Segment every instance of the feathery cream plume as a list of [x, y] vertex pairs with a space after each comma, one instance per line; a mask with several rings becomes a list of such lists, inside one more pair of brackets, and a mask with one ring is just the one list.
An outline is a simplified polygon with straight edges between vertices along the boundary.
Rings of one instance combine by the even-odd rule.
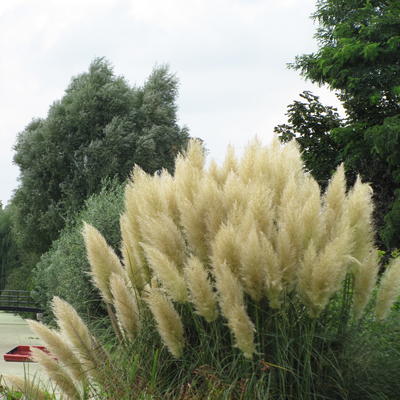
[[355, 319], [358, 320], [361, 316], [363, 311], [368, 303], [376, 283], [379, 270], [379, 265], [378, 250], [373, 248], [365, 259], [358, 261], [357, 259], [353, 264], [353, 274], [354, 278], [353, 295], [353, 314]]
[[335, 292], [339, 290], [348, 271], [348, 260], [351, 250], [351, 234], [349, 229], [342, 231], [338, 237], [328, 242], [326, 246], [318, 254], [312, 241], [304, 254], [304, 258], [299, 272], [298, 289], [300, 295], [305, 303], [310, 309], [310, 315], [316, 318], [326, 306], [328, 302]]
[[305, 251], [298, 273], [297, 291], [304, 304], [311, 309], [313, 314], [318, 315], [319, 311], [319, 307], [314, 305], [314, 296], [313, 298], [314, 286], [312, 280], [314, 273], [314, 268], [319, 261], [317, 249], [312, 240]]
[[240, 259], [240, 255], [238, 237], [236, 229], [232, 224], [223, 224], [216, 235], [214, 240], [212, 244], [212, 261], [215, 266], [226, 264], [235, 274], [239, 274]]
[[213, 264], [213, 270], [215, 277], [216, 286], [218, 297], [219, 304], [223, 315], [228, 320], [233, 305], [237, 305], [244, 306], [243, 289], [238, 278], [234, 274], [225, 262], [221, 264]]
[[8, 387], [10, 387], [14, 390], [23, 393], [26, 399], [43, 400], [49, 400], [52, 398], [38, 386], [34, 384], [31, 380], [26, 377], [24, 378], [18, 376], [8, 375], [4, 375], [4, 379]]
[[296, 248], [292, 241], [293, 239], [290, 234], [286, 226], [280, 226], [276, 234], [273, 238], [277, 256], [279, 264], [279, 269], [282, 273], [282, 281], [285, 287], [290, 290], [297, 282], [297, 274], [298, 254], [296, 254]]
[[[223, 191], [217, 185], [209, 175], [203, 177], [200, 182], [198, 195], [194, 204], [194, 210], [197, 212], [198, 216], [204, 218], [205, 228], [201, 228], [206, 232], [202, 240], [212, 241], [219, 229], [221, 225], [226, 219], [226, 210], [224, 206]], [[207, 251], [209, 254], [210, 248], [209, 243], [207, 243]], [[196, 225], [200, 226], [199, 221]]]
[[109, 246], [104, 238], [96, 228], [84, 222], [83, 236], [84, 236], [88, 259], [91, 267], [91, 275], [94, 283], [99, 289], [103, 298], [106, 303], [112, 303], [112, 297], [109, 286], [109, 282], [110, 276], [113, 272], [122, 276], [124, 275], [124, 271], [122, 267], [119, 259], [111, 247]]
[[171, 354], [176, 358], [181, 357], [184, 346], [184, 331], [181, 319], [170, 300], [162, 293], [161, 289], [155, 288], [150, 288], [147, 296], [146, 301], [153, 315], [156, 322], [158, 331], [163, 342], [167, 347]]
[[202, 171], [204, 167], [205, 161], [205, 157], [204, 148], [201, 141], [196, 139], [191, 139], [189, 142], [187, 149], [185, 153], [185, 159], [189, 163], [191, 167], [195, 168], [200, 171]]
[[265, 286], [266, 294], [270, 304], [270, 307], [275, 309], [280, 307], [282, 303], [282, 294], [284, 289], [283, 278], [283, 274], [279, 259], [277, 254], [270, 241], [265, 235], [261, 234], [260, 239], [262, 253], [264, 256], [265, 269], [266, 275], [264, 284]]
[[215, 160], [211, 160], [209, 164], [209, 167], [207, 172], [209, 177], [219, 186], [223, 186], [224, 182], [224, 180], [223, 178], [219, 167]]
[[238, 162], [236, 158], [234, 149], [232, 145], [228, 145], [228, 146], [224, 162], [223, 163], [222, 168], [219, 168], [217, 164], [214, 160], [211, 160], [208, 171], [209, 176], [217, 183], [219, 187], [222, 187], [225, 183], [228, 176], [231, 172], [237, 173], [238, 166]]
[[157, 249], [162, 253], [180, 270], [181, 272], [186, 259], [185, 252], [185, 242], [181, 232], [171, 217], [163, 213], [154, 218], [142, 217], [140, 219], [140, 225], [143, 238], [143, 242], [152, 247]]
[[176, 183], [173, 177], [165, 170], [163, 170], [160, 176], [159, 183], [159, 192], [163, 202], [163, 212], [170, 216], [176, 225], [179, 226], [180, 224], [180, 215], [178, 206], [178, 202], [176, 192], [177, 192]]
[[220, 307], [223, 315], [228, 320], [228, 325], [235, 339], [235, 346], [241, 350], [246, 358], [251, 358], [254, 351], [254, 326], [247, 314], [244, 303], [243, 290], [238, 279], [237, 279], [228, 266], [225, 263], [221, 265], [214, 265], [214, 271], [216, 279], [216, 286], [218, 294]]
[[121, 237], [122, 238], [121, 249], [123, 263], [128, 278], [134, 288], [141, 292], [145, 284], [146, 280], [146, 274], [143, 269], [143, 263], [141, 266], [137, 261], [137, 257], [135, 257], [135, 254], [138, 244], [135, 243], [135, 239], [134, 235], [131, 230], [131, 226], [127, 215], [123, 214], [120, 219]]
[[120, 325], [127, 338], [131, 340], [134, 339], [140, 327], [139, 311], [135, 293], [127, 287], [123, 278], [119, 275], [112, 273], [110, 280], [110, 287], [113, 298], [113, 304], [116, 311], [116, 316]]
[[305, 176], [303, 181], [299, 183], [299, 191], [301, 195], [301, 199], [298, 199], [301, 209], [299, 213], [299, 225], [300, 231], [297, 233], [300, 238], [299, 250], [302, 254], [312, 239], [319, 249], [321, 244], [321, 240], [323, 236], [323, 226], [321, 204], [321, 197], [320, 188], [317, 182], [310, 176]]
[[261, 242], [256, 230], [254, 224], [249, 233], [240, 230], [239, 234], [244, 233], [243, 237], [241, 237], [239, 241], [240, 263], [240, 276], [245, 292], [249, 294], [255, 301], [259, 301], [265, 293], [266, 271], [266, 261]]
[[63, 368], [59, 365], [57, 361], [43, 351], [36, 348], [32, 348], [31, 350], [33, 358], [45, 371], [48, 376], [61, 390], [66, 397], [71, 400], [79, 400], [81, 397], [79, 392], [74, 383], [70, 377]]
[[[121, 234], [126, 234], [123, 238], [123, 242], [131, 248], [130, 253], [134, 258], [134, 269], [141, 271], [145, 283], [151, 278], [147, 266], [143, 250], [140, 245], [142, 238], [138, 219], [142, 211], [139, 201], [142, 195], [140, 189], [140, 178], [139, 181], [131, 181], [126, 185], [124, 200], [125, 210], [122, 221], [124, 225], [121, 225]], [[136, 167], [132, 176], [132, 180], [136, 178], [135, 171], [136, 173]]]
[[73, 347], [74, 351], [78, 356], [83, 366], [84, 371], [97, 381], [102, 381], [103, 377], [100, 370], [101, 365], [106, 361], [107, 357], [105, 351], [90, 333], [88, 328], [71, 305], [57, 297], [54, 297], [52, 302], [53, 312], [57, 319], [57, 323], [61, 330], [62, 335], [70, 342]]
[[203, 173], [204, 164], [205, 160], [203, 147], [199, 141], [191, 140], [186, 153], [177, 157], [175, 165], [175, 176], [174, 176], [176, 187], [176, 192], [179, 193], [178, 204], [182, 199], [186, 199], [193, 203], [197, 192], [197, 185]]
[[226, 211], [229, 220], [233, 223], [240, 223], [241, 218], [248, 204], [249, 198], [247, 188], [238, 175], [230, 172], [223, 188], [223, 206]]
[[179, 203], [181, 216], [181, 221], [190, 250], [204, 262], [207, 263], [209, 260], [210, 247], [209, 242], [213, 239], [225, 217], [225, 210], [223, 204], [223, 197], [222, 190], [218, 188], [217, 184], [207, 175], [202, 177], [198, 183], [198, 190], [196, 193], [196, 200], [192, 202], [178, 194], [180, 199]]
[[214, 321], [218, 316], [216, 304], [217, 304], [210, 280], [209, 281], [208, 273], [201, 262], [196, 256], [192, 256], [188, 261], [185, 267], [185, 276], [190, 295], [191, 300], [195, 306], [197, 314], [201, 315], [203, 317], [209, 322]]
[[234, 148], [232, 145], [228, 145], [226, 154], [221, 170], [223, 180], [222, 184], [227, 179], [228, 175], [232, 172], [236, 173], [238, 169], [238, 161], [236, 157]]
[[[300, 190], [295, 176], [289, 176], [287, 182], [282, 192], [281, 203], [278, 209], [278, 222], [277, 227], [288, 235], [291, 244], [290, 245], [295, 259], [297, 259], [302, 250], [302, 237], [301, 232], [303, 228], [301, 222], [299, 202], [302, 200], [298, 198]], [[285, 277], [289, 282], [293, 280], [292, 271], [292, 265], [284, 265], [285, 271]]]
[[132, 224], [135, 224], [135, 217], [145, 212], [148, 216], [155, 217], [165, 209], [163, 200], [160, 195], [160, 177], [157, 175], [152, 176], [145, 173], [140, 167], [135, 166], [132, 176], [131, 181], [128, 185], [128, 190], [125, 195], [125, 201], [126, 209]]
[[153, 246], [142, 244], [149, 264], [155, 275], [173, 299], [178, 302], [187, 302], [187, 291], [183, 273], [179, 271], [176, 265], [163, 253]]
[[263, 175], [263, 180], [267, 183], [262, 183], [272, 190], [272, 195], [274, 207], [279, 208], [282, 202], [282, 195], [288, 181], [292, 176], [296, 177], [301, 175], [303, 172], [303, 165], [298, 146], [295, 140], [292, 141], [285, 145], [280, 144], [279, 140], [275, 139], [271, 144], [266, 151], [262, 153], [262, 157], [258, 162], [258, 167]]
[[358, 177], [355, 184], [348, 195], [346, 204], [348, 211], [349, 224], [353, 231], [353, 238], [354, 246], [352, 254], [356, 259], [360, 261], [368, 257], [370, 251], [374, 241], [373, 232], [373, 217], [372, 188], [367, 184], [361, 183], [360, 177]]
[[[249, 198], [247, 213], [251, 216], [252, 224], [255, 224], [258, 230], [269, 237], [275, 234], [274, 227], [274, 221], [276, 217], [276, 211], [273, 207], [273, 198], [272, 191], [261, 184], [257, 182], [258, 183], [248, 189], [253, 193], [250, 200]], [[246, 218], [246, 214], [244, 217]]]
[[340, 232], [342, 228], [342, 221], [345, 210], [346, 198], [346, 186], [344, 165], [343, 163], [339, 165], [330, 181], [324, 196], [324, 212], [326, 235], [327, 240], [337, 236]]
[[237, 168], [238, 170], [238, 174], [243, 182], [247, 184], [256, 177], [259, 173], [258, 165], [258, 161], [260, 157], [260, 152], [262, 152], [262, 148], [260, 140], [257, 138], [255, 138], [247, 145], [242, 156], [239, 164]]
[[235, 339], [235, 347], [239, 348], [243, 353], [244, 357], [251, 359], [255, 351], [254, 336], [255, 329], [254, 325], [250, 319], [243, 305], [236, 304], [233, 305], [228, 318], [228, 325]]
[[397, 257], [390, 262], [388, 267], [381, 279], [377, 296], [376, 309], [376, 315], [378, 320], [382, 320], [386, 318], [390, 311], [392, 306], [400, 294], [400, 257]]
[[[207, 228], [205, 219], [204, 210], [199, 209], [199, 206], [193, 203], [178, 193], [181, 221], [188, 244], [189, 251], [193, 253], [203, 261], [207, 262], [209, 251], [209, 244], [207, 238]], [[201, 214], [197, 213], [201, 211]]]
[[86, 375], [81, 363], [74, 353], [72, 349], [62, 336], [57, 332], [49, 328], [43, 324], [32, 320], [28, 320], [29, 327], [33, 332], [37, 334], [46, 345], [48, 349], [62, 364], [76, 381], [80, 382], [85, 385], [86, 379]]

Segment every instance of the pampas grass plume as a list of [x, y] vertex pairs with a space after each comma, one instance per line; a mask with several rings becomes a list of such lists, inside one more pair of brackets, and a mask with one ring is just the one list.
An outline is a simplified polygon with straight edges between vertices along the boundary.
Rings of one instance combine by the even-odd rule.
[[376, 309], [376, 315], [379, 321], [385, 319], [388, 315], [392, 306], [400, 294], [400, 256], [391, 261], [381, 280], [379, 287], [377, 298]]
[[61, 390], [67, 399], [74, 400], [79, 400], [81, 397], [79, 392], [72, 380], [63, 368], [59, 365], [57, 361], [43, 351], [36, 348], [32, 348], [31, 350], [33, 358], [46, 372], [51, 381], [57, 385]]
[[254, 351], [255, 353], [254, 336], [255, 328], [246, 311], [243, 305], [233, 305], [228, 318], [228, 325], [235, 339], [235, 347], [239, 348], [242, 351], [245, 358], [252, 358]]
[[213, 321], [218, 317], [216, 299], [211, 284], [208, 273], [201, 262], [196, 256], [192, 256], [188, 261], [185, 267], [185, 276], [190, 295], [191, 300], [195, 306], [197, 314], [201, 315], [203, 317], [209, 322]]
[[243, 282], [244, 290], [257, 302], [262, 298], [265, 293], [266, 269], [266, 262], [267, 260], [263, 251], [261, 243], [254, 224], [249, 233], [245, 233], [239, 242], [240, 244], [240, 271], [241, 281]]
[[184, 331], [182, 322], [172, 303], [160, 289], [156, 288], [150, 288], [147, 296], [146, 301], [153, 315], [157, 325], [157, 328], [162, 340], [172, 355], [176, 358], [181, 357], [184, 346]]
[[362, 184], [359, 176], [355, 184], [348, 195], [347, 204], [349, 224], [353, 231], [354, 249], [352, 255], [360, 261], [367, 258], [374, 241], [372, 215], [373, 211], [372, 194], [372, 188], [367, 184]]
[[109, 246], [104, 238], [97, 229], [90, 225], [91, 224], [84, 223], [83, 234], [87, 252], [87, 256], [91, 267], [91, 275], [95, 285], [100, 291], [102, 296], [107, 303], [112, 303], [112, 297], [109, 286], [109, 282], [110, 276], [113, 272], [122, 276], [125, 274], [118, 257], [110, 246]]
[[120, 325], [122, 327], [126, 337], [132, 340], [136, 336], [140, 326], [139, 311], [135, 293], [127, 287], [123, 278], [119, 275], [112, 273], [110, 280], [110, 285], [114, 307], [116, 311], [116, 316]]
[[180, 230], [176, 225], [173, 219], [168, 215], [163, 213], [154, 218], [148, 218], [144, 217], [140, 218], [140, 226], [143, 238], [143, 242], [157, 249], [168, 257], [169, 260], [180, 270], [182, 270], [185, 260], [185, 242]]
[[326, 246], [318, 253], [312, 241], [305, 253], [301, 268], [299, 272], [298, 289], [305, 302], [310, 308], [310, 316], [317, 317], [327, 304], [335, 292], [339, 290], [348, 271], [348, 257], [351, 251], [351, 238], [350, 229], [342, 231], [338, 237], [328, 242]]
[[325, 213], [324, 213], [327, 235], [327, 239], [337, 236], [340, 229], [340, 225], [344, 210], [345, 210], [346, 190], [346, 185], [344, 167], [344, 163], [340, 164], [330, 181], [324, 196]]
[[240, 257], [240, 252], [239, 248], [240, 244], [238, 238], [237, 232], [237, 228], [232, 224], [224, 224], [220, 229], [216, 235], [214, 240], [212, 244], [212, 261], [215, 266], [219, 266], [224, 264], [230, 268], [235, 274], [239, 275]]
[[204, 148], [201, 141], [199, 140], [193, 139], [195, 140], [190, 140], [187, 149], [185, 153], [185, 160], [189, 163], [191, 167], [199, 170], [203, 170], [205, 162], [205, 157]]
[[213, 267], [216, 283], [216, 287], [218, 295], [218, 299], [219, 303], [222, 313], [226, 319], [229, 319], [231, 311], [233, 306], [244, 306], [243, 288], [239, 280], [235, 275], [230, 269], [228, 265], [225, 262], [220, 265], [218, 264], [214, 264]]
[[123, 264], [125, 268], [126, 273], [133, 287], [137, 289], [140, 292], [145, 285], [147, 279], [146, 274], [143, 267], [143, 262], [138, 261], [137, 252], [139, 247], [140, 247], [136, 240], [135, 236], [131, 229], [131, 225], [128, 218], [127, 214], [123, 214], [120, 219], [121, 236], [122, 240], [121, 249]]
[[57, 319], [58, 324], [64, 337], [66, 337], [73, 347], [84, 368], [85, 372], [96, 380], [101, 380], [100, 365], [105, 359], [105, 352], [93, 337], [86, 325], [71, 305], [57, 297], [54, 297], [52, 303], [54, 313]]
[[[176, 190], [180, 195], [180, 199], [187, 199], [193, 204], [197, 190], [197, 185], [203, 173], [204, 164], [205, 160], [203, 147], [199, 141], [195, 140], [191, 140], [185, 155], [179, 155], [176, 160], [175, 169], [175, 176]], [[178, 207], [179, 205], [179, 199], [178, 201]]]
[[[190, 251], [192, 252], [203, 261], [207, 261], [209, 250], [209, 244], [207, 240], [207, 228], [204, 204], [201, 200], [191, 201], [181, 194], [178, 193], [179, 208], [181, 221]], [[198, 181], [197, 184], [201, 184]]]
[[176, 265], [164, 254], [155, 247], [148, 245], [142, 244], [149, 264], [155, 275], [162, 285], [173, 299], [178, 302], [187, 302], [187, 292], [186, 285], [183, 274], [178, 269]]
[[29, 328], [39, 336], [49, 350], [61, 363], [70, 373], [74, 379], [84, 384], [86, 380], [86, 375], [79, 360], [74, 353], [72, 349], [62, 336], [59, 333], [36, 321], [28, 320]]
[[369, 253], [368, 256], [360, 261], [356, 260], [353, 264], [354, 287], [353, 302], [353, 314], [355, 319], [358, 320], [361, 316], [363, 311], [368, 303], [368, 302], [375, 287], [379, 270], [379, 265], [378, 250], [373, 248]]
[[[279, 259], [275, 249], [274, 250], [273, 246], [266, 236], [261, 234], [260, 239], [262, 253], [264, 256], [265, 269], [266, 275], [264, 279], [264, 283], [266, 294], [270, 303], [270, 307], [276, 309], [281, 307], [282, 301], [282, 295], [284, 287], [283, 278], [283, 274]], [[295, 283], [293, 281], [293, 286]]]

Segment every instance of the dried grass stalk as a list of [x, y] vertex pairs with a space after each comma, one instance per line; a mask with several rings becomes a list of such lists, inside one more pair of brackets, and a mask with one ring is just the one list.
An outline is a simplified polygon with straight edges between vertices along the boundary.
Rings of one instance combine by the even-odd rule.
[[39, 363], [40, 366], [44, 369], [51, 380], [54, 383], [59, 387], [68, 400], [78, 400], [82, 398], [78, 390], [73, 381], [65, 370], [61, 367], [57, 361], [43, 351], [36, 348], [32, 348], [32, 352], [33, 360]]
[[111, 292], [113, 297], [113, 304], [116, 311], [116, 316], [120, 325], [122, 328], [125, 335], [129, 340], [133, 340], [136, 336], [140, 327], [139, 311], [136, 296], [134, 292], [128, 288], [123, 278], [119, 275], [113, 273], [111, 276], [110, 283]]
[[48, 349], [61, 363], [68, 371], [75, 380], [85, 385], [86, 383], [86, 374], [80, 361], [73, 351], [71, 347], [66, 340], [62, 337], [60, 333], [55, 331], [40, 323], [29, 319], [28, 322], [30, 329], [37, 334], [45, 344]]
[[175, 358], [179, 358], [182, 354], [184, 346], [184, 331], [182, 322], [172, 303], [159, 288], [151, 288], [146, 299], [148, 305], [153, 315], [157, 325], [157, 328], [162, 340], [170, 352]]
[[400, 294], [400, 256], [391, 261], [380, 282], [377, 298], [376, 309], [376, 315], [379, 320], [385, 319], [388, 315], [392, 306]]

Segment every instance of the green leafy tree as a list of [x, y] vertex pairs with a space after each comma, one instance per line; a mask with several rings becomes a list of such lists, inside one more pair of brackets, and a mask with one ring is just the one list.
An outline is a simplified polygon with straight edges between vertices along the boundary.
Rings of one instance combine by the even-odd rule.
[[400, 243], [400, 192], [396, 190], [400, 183], [400, 157], [398, 156], [400, 145], [400, 3], [396, 0], [321, 0], [317, 2], [317, 9], [313, 17], [319, 24], [316, 34], [320, 46], [317, 52], [297, 57], [292, 67], [300, 71], [303, 76], [315, 83], [327, 85], [336, 92], [347, 114], [345, 125], [332, 130], [332, 138], [340, 150], [342, 160], [344, 160], [348, 171], [361, 174], [364, 180], [371, 182], [373, 186], [377, 208], [375, 219], [381, 238], [389, 248], [398, 247]]
[[67, 219], [79, 210], [89, 196], [100, 191], [102, 179], [106, 177], [116, 177], [121, 183], [128, 177], [134, 164], [138, 164], [147, 172], [152, 173], [161, 168], [171, 169], [175, 155], [185, 146], [189, 136], [187, 130], [178, 126], [176, 112], [177, 80], [164, 65], [155, 69], [142, 87], [130, 87], [124, 78], [115, 75], [109, 63], [103, 59], [96, 59], [90, 66], [89, 71], [73, 78], [62, 99], [50, 107], [47, 118], [33, 120], [19, 136], [15, 148], [15, 163], [20, 167], [20, 185], [11, 201], [16, 208], [15, 230], [19, 245], [23, 250], [25, 261], [33, 266], [58, 236]]
[[19, 262], [18, 251], [12, 229], [12, 211], [9, 206], [4, 208], [0, 201], [0, 291], [6, 287], [10, 277], [11, 272], [17, 270], [19, 266]]
[[305, 165], [322, 187], [326, 187], [327, 183], [340, 160], [339, 148], [333, 139], [330, 133], [334, 129], [342, 125], [342, 121], [335, 107], [325, 106], [321, 104], [318, 97], [308, 91], [305, 91], [299, 95], [303, 101], [296, 100], [288, 106], [288, 110], [286, 114], [288, 118], [288, 123], [279, 125], [275, 127], [274, 131], [282, 142], [288, 142], [295, 138], [300, 146]]

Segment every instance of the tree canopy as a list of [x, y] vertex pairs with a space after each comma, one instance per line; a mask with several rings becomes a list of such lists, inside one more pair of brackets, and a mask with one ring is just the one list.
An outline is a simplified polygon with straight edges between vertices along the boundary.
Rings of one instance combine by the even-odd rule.
[[12, 200], [16, 210], [15, 228], [19, 245], [26, 251], [39, 255], [45, 252], [64, 226], [66, 220], [81, 208], [84, 202], [91, 194], [99, 192], [104, 177], [116, 177], [121, 183], [128, 177], [134, 164], [138, 164], [147, 172], [152, 173], [162, 168], [172, 169], [175, 156], [185, 146], [189, 136], [187, 129], [178, 125], [176, 100], [178, 84], [176, 77], [164, 66], [156, 67], [143, 86], [130, 87], [124, 78], [115, 75], [111, 66], [105, 59], [94, 59], [88, 71], [73, 78], [61, 100], [54, 102], [45, 119], [35, 119], [19, 134], [15, 148], [14, 162], [20, 167], [20, 184]]
[[[347, 117], [342, 125], [326, 131], [334, 142], [338, 150], [337, 160], [344, 160], [348, 173], [354, 175], [359, 172], [364, 180], [372, 183], [376, 205], [375, 221], [380, 232], [380, 238], [388, 248], [400, 247], [400, 191], [395, 189], [400, 186], [400, 62], [400, 1], [394, 0], [319, 0], [313, 18], [320, 24], [315, 36], [319, 43], [319, 50], [315, 53], [298, 56], [291, 67], [300, 71], [303, 76], [315, 83], [327, 85], [336, 92], [344, 107]], [[304, 136], [306, 132], [300, 132], [300, 136]], [[309, 123], [314, 123], [312, 118]]]
[[18, 267], [18, 254], [15, 242], [13, 239], [12, 226], [12, 219], [11, 212], [9, 207], [3, 208], [0, 201], [0, 292], [6, 285], [6, 278], [11, 270]]
[[320, 184], [324, 188], [335, 170], [335, 166], [339, 163], [338, 155], [338, 146], [335, 142], [330, 134], [331, 130], [340, 126], [342, 122], [337, 110], [333, 107], [321, 105], [318, 97], [308, 91], [304, 91], [300, 96], [302, 100], [297, 100], [288, 106], [288, 110], [286, 114], [288, 118], [288, 123], [279, 125], [274, 130], [282, 142], [288, 142], [296, 138], [302, 150], [302, 155], [306, 168], [310, 171]]

